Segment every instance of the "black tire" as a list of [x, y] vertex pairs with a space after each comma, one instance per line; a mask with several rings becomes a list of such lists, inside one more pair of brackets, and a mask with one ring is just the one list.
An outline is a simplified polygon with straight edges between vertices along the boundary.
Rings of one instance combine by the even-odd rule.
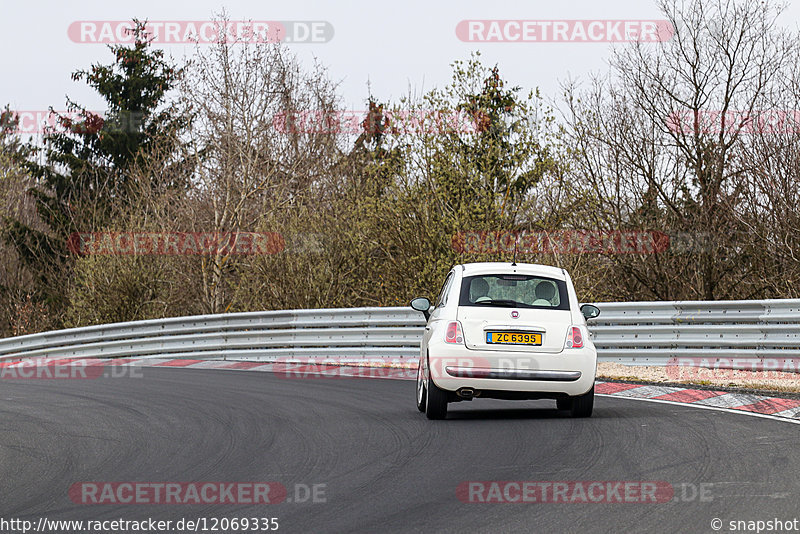
[[565, 398], [560, 398], [556, 399], [556, 405], [558, 410], [570, 410], [572, 407], [572, 398], [567, 397]]
[[572, 398], [572, 405], [570, 409], [570, 415], [573, 417], [578, 417], [583, 418], [592, 416], [594, 393], [594, 386], [586, 394]]
[[418, 369], [417, 377], [416, 392], [416, 399], [417, 407], [419, 411], [424, 413], [426, 409], [426, 391], [424, 381], [422, 375], [422, 365]]
[[425, 412], [428, 419], [434, 420], [445, 419], [447, 415], [447, 392], [436, 386], [429, 376], [426, 382], [426, 407]]

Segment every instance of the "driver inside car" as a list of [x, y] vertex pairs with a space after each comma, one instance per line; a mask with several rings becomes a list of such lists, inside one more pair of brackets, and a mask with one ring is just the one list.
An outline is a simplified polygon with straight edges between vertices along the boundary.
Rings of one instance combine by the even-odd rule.
[[489, 284], [484, 278], [475, 278], [470, 284], [470, 301], [474, 303], [492, 300], [488, 295], [489, 291]]

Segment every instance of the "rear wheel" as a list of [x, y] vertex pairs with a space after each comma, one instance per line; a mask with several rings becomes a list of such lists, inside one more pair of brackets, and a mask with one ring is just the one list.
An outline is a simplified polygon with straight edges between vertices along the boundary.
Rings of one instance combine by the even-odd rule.
[[420, 412], [426, 412], [426, 395], [425, 386], [422, 373], [422, 368], [421, 364], [418, 368], [416, 388], [416, 399], [417, 407]]
[[556, 403], [558, 411], [559, 410], [570, 410], [572, 406], [572, 398], [567, 397], [565, 398], [560, 398], [556, 399]]
[[571, 417], [589, 417], [592, 415], [594, 394], [594, 386], [586, 394], [572, 398], [572, 406], [570, 407]]
[[426, 397], [425, 412], [428, 419], [436, 420], [437, 419], [445, 419], [447, 414], [447, 393], [435, 385], [429, 376], [427, 380], [425, 389]]

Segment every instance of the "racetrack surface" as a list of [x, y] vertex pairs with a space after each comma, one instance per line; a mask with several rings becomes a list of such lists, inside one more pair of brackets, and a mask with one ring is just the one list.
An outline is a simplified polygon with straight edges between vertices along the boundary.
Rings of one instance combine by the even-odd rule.
[[[105, 378], [82, 380], [1, 380], [0, 389], [0, 517], [30, 519], [170, 519], [206, 517], [278, 517], [281, 532], [711, 532], [711, 519], [734, 520], [794, 519], [798, 514], [800, 458], [796, 448], [799, 426], [778, 421], [676, 405], [597, 397], [592, 419], [568, 419], [555, 410], [554, 401], [519, 402], [480, 400], [451, 404], [447, 421], [429, 421], [414, 408], [414, 381], [374, 379], [287, 379], [268, 373], [158, 368], [145, 368], [140, 378]], [[286, 486], [290, 500], [296, 484], [324, 484], [325, 502], [260, 505], [77, 505], [67, 496], [70, 485], [86, 481], [276, 481]], [[675, 487], [678, 499], [665, 503], [465, 503], [456, 496], [456, 488], [464, 481], [664, 481]], [[707, 493], [704, 501], [692, 492], [702, 484]]]

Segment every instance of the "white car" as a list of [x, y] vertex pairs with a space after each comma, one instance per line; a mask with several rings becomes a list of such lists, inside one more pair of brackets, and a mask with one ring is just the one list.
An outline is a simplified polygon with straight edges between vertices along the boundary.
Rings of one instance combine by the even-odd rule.
[[431, 419], [444, 419], [447, 414], [448, 403], [483, 398], [510, 399], [555, 399], [559, 410], [569, 410], [573, 417], [588, 417], [592, 414], [597, 354], [586, 327], [586, 319], [597, 317], [601, 311], [591, 304], [580, 307], [570, 276], [564, 269], [544, 265], [507, 263], [475, 263], [455, 266], [448, 274], [433, 308], [428, 298], [415, 298], [410, 307], [425, 314], [427, 322], [422, 341], [416, 391], [417, 407]]

